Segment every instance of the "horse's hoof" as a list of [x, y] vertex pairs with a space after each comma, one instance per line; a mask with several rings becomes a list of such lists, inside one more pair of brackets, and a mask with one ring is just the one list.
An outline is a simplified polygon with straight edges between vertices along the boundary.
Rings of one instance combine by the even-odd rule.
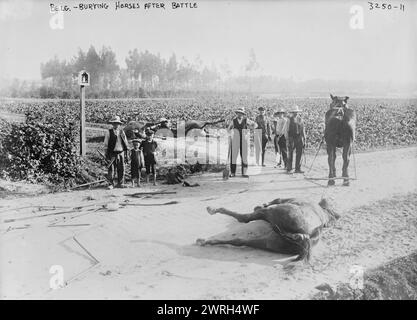
[[347, 181], [345, 181], [343, 182], [343, 186], [350, 186], [350, 183], [348, 179]]
[[328, 186], [334, 186], [335, 185], [335, 181], [333, 180], [329, 180], [328, 182]]
[[205, 244], [205, 240], [200, 238], [196, 240], [196, 244], [200, 246], [204, 246]]
[[208, 206], [207, 209], [208, 213], [211, 215], [212, 215], [216, 214], [216, 209], [212, 207]]

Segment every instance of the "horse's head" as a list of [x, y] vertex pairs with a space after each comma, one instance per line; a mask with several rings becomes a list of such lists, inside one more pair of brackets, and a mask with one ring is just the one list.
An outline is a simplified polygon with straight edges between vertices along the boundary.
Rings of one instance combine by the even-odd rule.
[[332, 117], [334, 117], [340, 120], [342, 120], [345, 114], [345, 111], [347, 107], [347, 100], [350, 98], [347, 96], [341, 97], [330, 95], [332, 101], [330, 105], [330, 110], [332, 110]]
[[324, 198], [322, 198], [319, 203], [319, 206], [325, 210], [328, 214], [329, 218], [329, 221], [334, 221], [340, 218], [340, 214], [335, 210], [334, 205], [331, 200]]

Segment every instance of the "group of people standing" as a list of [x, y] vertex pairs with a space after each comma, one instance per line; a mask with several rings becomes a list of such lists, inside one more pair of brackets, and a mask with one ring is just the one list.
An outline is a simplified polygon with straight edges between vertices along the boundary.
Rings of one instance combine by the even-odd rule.
[[[133, 148], [129, 153], [127, 137], [121, 127], [122, 122], [117, 115], [108, 122], [113, 126], [105, 133], [104, 146], [106, 159], [109, 161], [108, 170], [108, 179], [110, 183], [110, 188], [116, 187], [118, 188], [122, 188], [126, 187], [124, 182], [125, 170], [125, 165], [130, 159], [132, 187], [135, 185], [140, 186], [141, 182], [141, 171], [145, 166], [146, 172], [146, 181], [149, 182], [149, 177], [152, 173], [153, 179], [153, 184], [156, 185], [156, 172], [155, 168], [156, 162], [156, 156], [155, 156], [158, 145], [154, 138], [154, 131], [148, 127], [145, 131], [145, 137], [142, 139], [132, 139]], [[117, 173], [117, 183], [115, 187], [114, 180], [115, 173]]]
[[[229, 142], [229, 153], [231, 177], [236, 176], [236, 163], [238, 155], [240, 155], [242, 176], [247, 178], [248, 160], [248, 154], [250, 143], [248, 135], [249, 130], [255, 129], [255, 149], [257, 165], [265, 166], [265, 153], [268, 142], [273, 142], [276, 156], [276, 167], [283, 167], [289, 174], [293, 169], [293, 154], [296, 153], [295, 164], [295, 173], [304, 173], [301, 169], [301, 159], [305, 144], [305, 130], [303, 121], [300, 115], [301, 109], [297, 106], [288, 111], [288, 117], [284, 109], [277, 110], [273, 115], [272, 119], [267, 116], [264, 106], [259, 108], [255, 121], [248, 118], [243, 107], [234, 111], [236, 115], [228, 126], [228, 130], [232, 132]], [[127, 137], [122, 129], [120, 117], [116, 116], [108, 122], [113, 126], [105, 133], [104, 145], [105, 153], [108, 164], [108, 179], [110, 183], [110, 188], [116, 187], [121, 188], [125, 187], [124, 181], [125, 171], [125, 164], [130, 161], [132, 186], [140, 186], [142, 169], [146, 168], [146, 181], [149, 182], [149, 176], [153, 175], [153, 183], [156, 184], [156, 151], [158, 147], [157, 143], [154, 139], [154, 129], [158, 126], [147, 127], [140, 139], [132, 139], [133, 148], [129, 150]], [[115, 173], [117, 173], [117, 185], [113, 184]], [[157, 125], [161, 126], [168, 120], [164, 119]]]
[[276, 155], [276, 167], [282, 167], [290, 174], [293, 170], [293, 155], [295, 150], [295, 173], [304, 173], [301, 169], [301, 159], [305, 145], [306, 136], [304, 124], [300, 114], [302, 109], [297, 106], [289, 110], [287, 117], [285, 109], [280, 109], [274, 112], [272, 120], [266, 115], [266, 111], [264, 107], [258, 108], [258, 114], [253, 122], [246, 115], [245, 109], [241, 108], [235, 110], [236, 116], [231, 122], [228, 129], [233, 131], [229, 152], [231, 152], [230, 161], [231, 177], [236, 176], [236, 161], [239, 154], [241, 158], [242, 176], [247, 177], [249, 137], [243, 130], [260, 129], [255, 131], [255, 145], [256, 163], [265, 167], [265, 154], [267, 143], [273, 141]]

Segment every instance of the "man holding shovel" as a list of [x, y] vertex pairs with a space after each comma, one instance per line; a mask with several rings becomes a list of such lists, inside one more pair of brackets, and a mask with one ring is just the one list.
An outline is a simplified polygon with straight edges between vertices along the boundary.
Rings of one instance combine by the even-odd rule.
[[231, 173], [230, 177], [236, 177], [236, 170], [237, 166], [236, 163], [238, 155], [240, 154], [241, 162], [242, 177], [248, 178], [247, 172], [248, 164], [249, 140], [249, 129], [253, 129], [256, 128], [256, 123], [246, 117], [246, 113], [244, 108], [239, 108], [235, 111], [236, 117], [232, 121], [228, 127], [229, 134], [231, 134], [231, 139], [230, 152], [230, 163]]
[[114, 116], [109, 122], [113, 127], [107, 131], [105, 137], [104, 141], [105, 157], [109, 160], [110, 164], [108, 170], [108, 178], [111, 183], [110, 188], [113, 188], [114, 184], [114, 175], [117, 171], [117, 183], [116, 187], [121, 188], [125, 188], [124, 182], [125, 164], [128, 160], [127, 156], [128, 148], [128, 144], [126, 136], [124, 132], [120, 127], [122, 123], [119, 116]]

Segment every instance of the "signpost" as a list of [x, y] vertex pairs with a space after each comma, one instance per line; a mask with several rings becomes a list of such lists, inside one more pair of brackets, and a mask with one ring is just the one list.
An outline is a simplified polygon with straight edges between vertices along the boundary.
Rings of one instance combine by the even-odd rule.
[[90, 75], [84, 70], [83, 70], [79, 72], [78, 79], [78, 83], [80, 86], [80, 155], [85, 157], [86, 153], [86, 137], [85, 114], [85, 86], [89, 86], [90, 84]]

